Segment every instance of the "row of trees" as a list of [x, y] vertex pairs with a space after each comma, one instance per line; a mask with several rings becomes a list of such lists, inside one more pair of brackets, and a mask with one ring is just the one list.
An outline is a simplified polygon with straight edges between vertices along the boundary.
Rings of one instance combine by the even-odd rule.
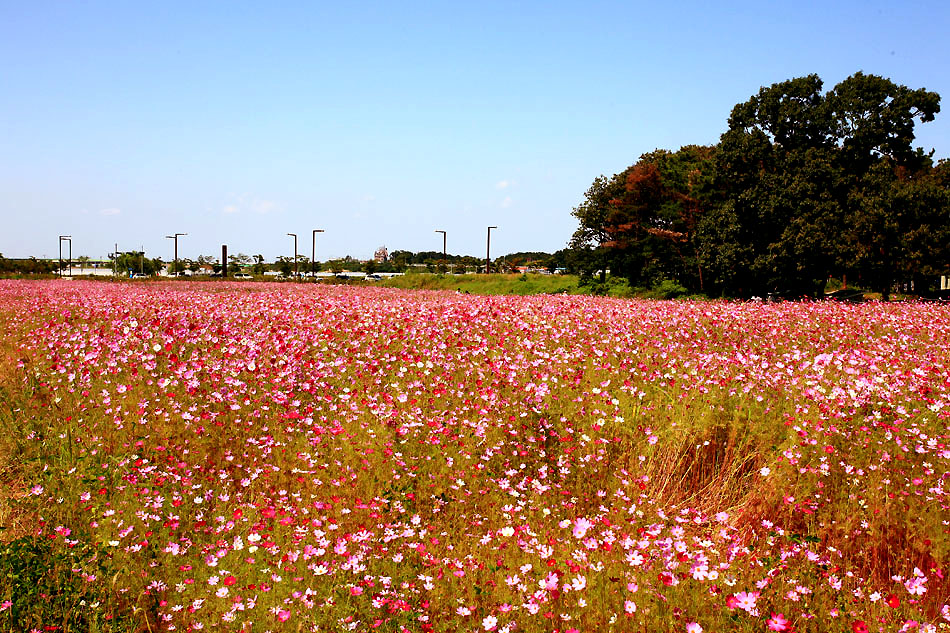
[[50, 260], [39, 260], [35, 258], [6, 258], [0, 252], [0, 274], [5, 274], [9, 275], [22, 274], [30, 275], [51, 274], [57, 270], [58, 266], [58, 261]]
[[[267, 263], [261, 254], [251, 256], [241, 253], [228, 255], [228, 274], [240, 272], [261, 275], [271, 271], [287, 276], [292, 275], [295, 269], [300, 273], [306, 273], [312, 269], [337, 273], [343, 271], [372, 273], [379, 272], [405, 272], [410, 269], [423, 267], [428, 272], [449, 272], [464, 273], [484, 269], [484, 260], [473, 256], [448, 254], [444, 259], [442, 252], [430, 251], [417, 252], [398, 250], [392, 253], [385, 262], [361, 261], [350, 256], [317, 263], [312, 266], [309, 257], [298, 254], [296, 264], [293, 257], [280, 256], [273, 262]], [[118, 271], [154, 275], [165, 266], [161, 258], [147, 259], [142, 252], [131, 251], [110, 255]], [[539, 252], [509, 254], [497, 259], [492, 264], [494, 271], [512, 272], [517, 266], [528, 265], [548, 268], [551, 264], [551, 255]], [[219, 260], [211, 256], [202, 255], [195, 259], [183, 258], [168, 264], [170, 271], [177, 273], [188, 271], [195, 273], [202, 269], [217, 273], [223, 272]]]
[[608, 269], [638, 287], [673, 280], [692, 291], [713, 295], [742, 296], [779, 292], [800, 296], [821, 294], [829, 277], [845, 279], [886, 295], [896, 282], [913, 282], [917, 290], [928, 288], [950, 267], [950, 162], [933, 160], [913, 145], [915, 123], [931, 121], [939, 110], [939, 94], [922, 89], [913, 90], [877, 76], [856, 73], [824, 94], [820, 77], [811, 75], [771, 85], [732, 110], [727, 129], [716, 146], [686, 146], [677, 151], [658, 150], [642, 155], [637, 163], [610, 177], [598, 176], [573, 212], [579, 223], [568, 249], [554, 255], [586, 275]]
[[[303, 255], [297, 257], [296, 270], [302, 274], [312, 269], [337, 273], [343, 271], [372, 273], [377, 272], [401, 272], [421, 268], [429, 272], [450, 272], [461, 273], [484, 270], [484, 259], [450, 254], [443, 260], [442, 253], [433, 251], [415, 252], [401, 250], [394, 252], [385, 262], [361, 261], [350, 256], [317, 263], [312, 267], [309, 258]], [[121, 275], [140, 274], [151, 276], [166, 268], [173, 273], [198, 272], [202, 270], [217, 274], [223, 271], [220, 260], [214, 256], [202, 255], [195, 259], [181, 258], [176, 262], [165, 262], [160, 258], [148, 258], [141, 250], [110, 253], [108, 267]], [[294, 257], [280, 256], [273, 262], [266, 262], [261, 254], [250, 256], [239, 252], [228, 256], [228, 272], [232, 275], [239, 272], [262, 275], [268, 272], [277, 272], [285, 276], [291, 276], [295, 269]], [[9, 259], [0, 254], [0, 274], [55, 274], [60, 267], [65, 270], [69, 264], [68, 260], [26, 259]], [[511, 253], [494, 261], [492, 271], [513, 272], [517, 266], [528, 265], [544, 268], [552, 267], [552, 256], [546, 253]], [[72, 260], [72, 266], [89, 267], [91, 260], [87, 255]]]

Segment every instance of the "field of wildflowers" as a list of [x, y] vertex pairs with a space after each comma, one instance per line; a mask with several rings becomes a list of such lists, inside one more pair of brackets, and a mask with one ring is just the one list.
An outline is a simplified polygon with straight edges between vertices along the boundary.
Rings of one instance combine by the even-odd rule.
[[0, 281], [0, 452], [4, 498], [0, 513], [0, 631], [471, 631], [575, 633], [593, 631], [934, 631], [950, 628], [949, 586], [950, 311], [941, 304], [658, 302], [582, 297], [490, 297], [392, 289], [252, 284], [124, 284]]

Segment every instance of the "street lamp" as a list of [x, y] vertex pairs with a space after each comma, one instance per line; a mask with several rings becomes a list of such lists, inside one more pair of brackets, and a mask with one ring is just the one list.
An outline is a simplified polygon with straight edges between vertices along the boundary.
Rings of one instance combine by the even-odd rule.
[[68, 260], [69, 275], [71, 278], [71, 236], [65, 235], [60, 235], [59, 238], [59, 258], [60, 276], [62, 276], [62, 241], [69, 241], [69, 262]]
[[176, 233], [173, 235], [165, 235], [166, 238], [174, 240], [174, 258], [173, 273], [177, 278], [178, 272], [178, 250], [177, 245], [178, 237], [187, 235], [187, 233]]
[[315, 251], [315, 238], [317, 233], [321, 233], [326, 232], [322, 229], [314, 229], [312, 233], [312, 243], [311, 266], [312, 277], [315, 281], [316, 268]]
[[297, 235], [294, 233], [287, 233], [288, 236], [292, 236], [294, 239], [294, 274], [295, 280], [298, 276], [298, 271], [297, 248]]
[[434, 232], [443, 234], [443, 266], [447, 268], [446, 240], [447, 235], [445, 230], [435, 230]]
[[489, 226], [487, 233], [486, 261], [486, 274], [490, 273], [490, 237], [492, 229], [497, 229], [497, 226]]

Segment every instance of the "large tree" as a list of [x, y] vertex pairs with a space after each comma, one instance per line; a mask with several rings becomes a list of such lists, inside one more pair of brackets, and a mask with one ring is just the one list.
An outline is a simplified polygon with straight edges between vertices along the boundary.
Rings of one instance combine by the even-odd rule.
[[[733, 109], [719, 148], [715, 189], [720, 197], [715, 215], [727, 224], [704, 224], [701, 262], [714, 271], [721, 291], [747, 294], [780, 291], [801, 295], [820, 294], [828, 275], [865, 276], [882, 289], [888, 287], [902, 270], [900, 242], [909, 227], [905, 209], [892, 203], [898, 187], [897, 169], [908, 173], [927, 172], [930, 159], [912, 146], [915, 121], [930, 121], [939, 110], [939, 96], [925, 90], [911, 90], [880, 77], [856, 73], [823, 95], [822, 82], [815, 74], [774, 84]], [[716, 248], [722, 248], [735, 257], [722, 258]], [[725, 238], [733, 243], [716, 245]]]
[[571, 239], [571, 256], [559, 258], [583, 274], [609, 269], [636, 285], [652, 285], [669, 278], [691, 289], [731, 296], [747, 296], [778, 291], [793, 296], [820, 296], [830, 275], [855, 281], [885, 294], [897, 281], [912, 282], [916, 288], [950, 266], [950, 207], [948, 203], [950, 168], [945, 162], [934, 167], [930, 157], [913, 145], [915, 124], [931, 121], [939, 110], [939, 95], [924, 89], [911, 89], [884, 78], [858, 72], [826, 92], [817, 74], [772, 84], [733, 108], [725, 132], [716, 148], [688, 146], [674, 152], [659, 150], [642, 155], [637, 163], [610, 177], [597, 176], [573, 214], [580, 224]]
[[610, 178], [599, 176], [588, 190], [582, 203], [572, 211], [580, 224], [570, 244], [584, 256], [574, 258], [583, 272], [610, 269], [612, 274], [623, 275], [634, 285], [652, 285], [666, 279], [674, 279], [689, 287], [699, 289], [702, 285], [702, 275], [696, 255], [695, 237], [713, 167], [714, 147], [687, 146], [676, 152], [659, 150], [643, 155], [637, 163]]

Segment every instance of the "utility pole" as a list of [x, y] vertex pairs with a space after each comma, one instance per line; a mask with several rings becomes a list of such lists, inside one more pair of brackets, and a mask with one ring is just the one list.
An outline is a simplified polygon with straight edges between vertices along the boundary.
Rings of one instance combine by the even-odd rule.
[[294, 239], [294, 276], [296, 280], [298, 276], [298, 270], [297, 247], [297, 235], [294, 233], [287, 233], [288, 236], [292, 236]]
[[434, 232], [443, 234], [443, 265], [447, 270], [447, 262], [446, 243], [446, 239], [447, 235], [445, 230], [435, 230]]
[[312, 244], [311, 265], [311, 269], [312, 277], [315, 281], [316, 268], [315, 251], [315, 242], [316, 234], [326, 232], [322, 229], [314, 229], [312, 233]]
[[187, 233], [176, 233], [173, 235], [165, 235], [166, 238], [174, 240], [174, 261], [173, 270], [174, 276], [178, 277], [178, 246], [177, 248], [178, 237], [187, 235]]
[[486, 274], [490, 273], [490, 238], [492, 229], [497, 229], [497, 226], [489, 226], [487, 233], [486, 261]]
[[71, 277], [71, 236], [65, 235], [59, 235], [59, 260], [60, 276], [62, 276], [62, 241], [68, 241], [69, 245], [69, 259], [67, 264], [69, 272], [69, 276]]

